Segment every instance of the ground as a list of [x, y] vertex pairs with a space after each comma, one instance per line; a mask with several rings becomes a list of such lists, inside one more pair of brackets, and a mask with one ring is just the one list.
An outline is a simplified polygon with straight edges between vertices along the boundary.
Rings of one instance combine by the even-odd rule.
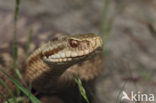
[[[124, 90], [130, 97], [130, 91], [139, 92], [143, 94], [153, 94], [156, 96], [156, 50], [156, 1], [154, 0], [25, 0], [21, 0], [20, 10], [20, 14], [29, 15], [28, 18], [42, 22], [49, 28], [54, 28], [61, 32], [73, 34], [86, 33], [90, 32], [100, 34], [98, 35], [104, 36], [105, 48], [105, 52], [106, 55], [104, 63], [105, 63], [105, 69], [103, 75], [99, 79], [97, 83], [97, 97], [98, 103], [119, 103], [121, 99], [120, 96], [120, 92]], [[0, 9], [13, 10], [14, 6], [14, 0], [0, 0]], [[147, 102], [140, 102], [143, 103], [149, 103]], [[155, 102], [156, 100], [155, 96]]]

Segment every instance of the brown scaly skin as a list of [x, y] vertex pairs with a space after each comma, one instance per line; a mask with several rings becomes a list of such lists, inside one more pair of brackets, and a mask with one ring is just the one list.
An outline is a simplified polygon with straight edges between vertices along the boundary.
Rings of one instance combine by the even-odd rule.
[[[38, 44], [45, 44], [38, 49], [34, 51], [34, 49], [36, 44], [31, 42], [30, 47], [31, 45], [30, 51], [33, 51], [33, 52], [26, 61], [26, 59], [25, 55], [24, 57], [23, 54], [26, 54], [25, 50], [21, 44], [25, 44], [26, 40], [19, 39], [19, 52], [18, 56], [22, 67], [23, 63], [26, 64], [25, 72], [23, 72], [23, 75], [25, 75], [25, 79], [28, 83], [32, 83], [33, 88], [42, 93], [55, 95], [56, 94], [60, 96], [64, 100], [64, 98], [69, 98], [67, 97], [69, 96], [65, 97], [59, 95], [65, 94], [69, 94], [74, 97], [75, 93], [74, 95], [73, 93], [76, 89], [71, 87], [75, 87], [73, 78], [73, 74], [79, 76], [85, 86], [85, 87], [90, 88], [88, 87], [93, 86], [93, 83], [96, 77], [101, 73], [103, 65], [103, 56], [100, 52], [102, 51], [102, 39], [98, 36], [94, 34], [89, 34], [66, 36], [61, 36], [57, 38], [59, 39], [51, 40], [50, 42], [44, 43], [49, 36], [49, 33], [44, 33], [44, 35], [35, 35], [34, 38], [38, 40], [35, 41], [39, 41]], [[0, 57], [1, 67], [6, 70], [9, 74], [13, 76], [13, 74], [10, 65], [9, 65], [12, 60], [11, 54], [7, 52], [11, 46], [7, 43], [3, 43], [0, 47], [0, 53], [1, 51]], [[4, 74], [0, 73], [0, 77], [4, 80], [11, 90], [14, 90], [14, 86], [7, 78]], [[0, 85], [0, 89], [3, 94], [7, 97], [9, 96], [7, 92], [4, 87]], [[65, 101], [66, 102], [70, 103], [68, 102], [70, 101]], [[74, 102], [76, 101], [71, 101]]]
[[[93, 57], [100, 52], [101, 52], [103, 44], [102, 41], [101, 37], [98, 36], [90, 33], [90, 34], [73, 35], [71, 36], [61, 37], [57, 40], [48, 42], [40, 48], [35, 51], [34, 52], [27, 60], [26, 75], [25, 77], [27, 81], [32, 82], [32, 86], [39, 91], [44, 93], [57, 92], [62, 89], [66, 87], [70, 86], [73, 81], [73, 74], [78, 75], [82, 81], [88, 81], [94, 79], [98, 74], [95, 70], [91, 68], [87, 68], [81, 69], [81, 66], [75, 68], [71, 67], [72, 65], [80, 63], [84, 63], [82, 62], [89, 59]], [[88, 72], [84, 69], [91, 69]]]

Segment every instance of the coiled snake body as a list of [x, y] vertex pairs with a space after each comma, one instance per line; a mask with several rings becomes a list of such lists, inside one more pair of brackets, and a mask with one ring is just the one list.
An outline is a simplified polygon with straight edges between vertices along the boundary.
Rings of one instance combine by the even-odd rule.
[[[32, 51], [31, 55], [26, 59], [26, 52], [25, 47], [26, 43], [19, 39], [18, 46], [18, 52], [19, 68], [23, 68], [21, 70], [23, 74], [24, 79], [27, 83], [31, 83], [33, 88], [39, 92], [45, 94], [54, 94], [63, 91], [67, 88], [72, 88], [75, 84], [73, 77], [73, 75], [78, 75], [84, 84], [89, 84], [94, 81], [97, 76], [102, 72], [103, 56], [101, 52], [102, 51], [103, 43], [101, 37], [95, 34], [90, 33], [86, 34], [71, 35], [65, 36], [60, 36], [52, 40], [50, 40], [48, 38], [50, 34], [48, 34], [44, 33], [39, 35], [39, 34], [34, 36], [35, 39], [39, 38], [39, 36], [50, 41], [42, 44], [38, 49], [34, 50], [36, 44], [39, 46], [39, 45], [43, 40], [34, 40], [39, 42], [35, 43], [32, 42], [30, 45], [31, 49], [30, 51]], [[12, 67], [9, 65], [12, 61], [11, 52], [7, 51], [11, 51], [10, 44], [12, 44], [7, 42], [5, 43], [1, 43], [0, 48], [0, 67], [6, 71], [9, 75], [13, 76], [13, 72]], [[0, 76], [2, 80], [6, 83], [11, 90], [14, 90], [15, 87], [8, 79], [3, 73], [0, 73]], [[4, 96], [9, 97], [8, 92], [1, 84], [0, 86], [0, 91]], [[6, 22], [5, 19], [4, 22]]]

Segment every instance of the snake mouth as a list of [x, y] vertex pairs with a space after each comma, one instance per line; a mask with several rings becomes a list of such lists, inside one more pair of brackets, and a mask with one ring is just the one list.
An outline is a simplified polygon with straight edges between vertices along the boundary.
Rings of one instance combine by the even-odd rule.
[[92, 50], [85, 50], [83, 51], [77, 51], [73, 52], [73, 51], [59, 52], [55, 54], [51, 55], [49, 54], [48, 56], [48, 53], [44, 55], [46, 55], [47, 56], [43, 56], [43, 60], [49, 62], [67, 62], [73, 60], [80, 59], [78, 58], [83, 58], [83, 57], [88, 55], [94, 51]]
[[64, 62], [71, 61], [73, 59], [71, 58], [60, 58], [54, 59], [46, 58], [47, 57], [43, 58], [45, 60], [43, 61], [52, 62]]
[[87, 57], [91, 54], [98, 51], [98, 48], [102, 48], [103, 47], [103, 43], [101, 37], [91, 34], [89, 35], [88, 33], [87, 37], [81, 36], [83, 35], [76, 36], [72, 36], [68, 38], [65, 38], [59, 41], [56, 42], [52, 41], [48, 43], [50, 44], [45, 45], [45, 46], [42, 50], [42, 57], [43, 61], [50, 63], [65, 63], [76, 60], [81, 60], [81, 58]]

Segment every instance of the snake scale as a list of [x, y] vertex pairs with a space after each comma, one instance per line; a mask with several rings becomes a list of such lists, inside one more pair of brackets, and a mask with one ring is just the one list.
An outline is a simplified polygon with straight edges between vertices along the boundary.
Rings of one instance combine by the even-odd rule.
[[[71, 89], [76, 86], [72, 75], [78, 75], [82, 82], [85, 87], [94, 87], [94, 81], [101, 73], [103, 69], [103, 55], [101, 52], [103, 47], [103, 43], [101, 37], [95, 34], [91, 33], [86, 34], [64, 35], [59, 35], [59, 34], [55, 36], [55, 33], [50, 31], [49, 32], [40, 30], [42, 27], [39, 26], [39, 24], [35, 24], [31, 27], [35, 27], [34, 31], [36, 31], [32, 37], [32, 42], [29, 44], [30, 46], [29, 52], [30, 54], [27, 59], [26, 54], [27, 35], [24, 35], [23, 32], [29, 33], [28, 26], [26, 18], [21, 18], [17, 21], [17, 25], [20, 25], [18, 29], [23, 37], [17, 38], [18, 50], [18, 67], [21, 72], [26, 83], [31, 83], [33, 88], [40, 93], [47, 94], [63, 94], [63, 93], [67, 94], [73, 90]], [[13, 59], [11, 54], [12, 50], [12, 43], [10, 39], [9, 41], [1, 42], [0, 49], [0, 67], [6, 71], [10, 75], [14, 78], [14, 74], [11, 65]], [[0, 15], [0, 21], [2, 21], [0, 28], [0, 36], [7, 35], [11, 35], [13, 27], [13, 21], [12, 17], [14, 17], [9, 13], [5, 13], [5, 15]], [[7, 77], [7, 76], [0, 72], [0, 77], [8, 86], [14, 92], [15, 87], [11, 81]], [[0, 84], [0, 91], [4, 96], [9, 97], [8, 92], [5, 87]], [[76, 94], [77, 93], [72, 93], [72, 96]], [[1, 97], [0, 96], [0, 101], [3, 101]], [[71, 98], [69, 95], [67, 98]], [[3, 11], [1, 14], [4, 14]], [[50, 38], [53, 37], [53, 39]]]

